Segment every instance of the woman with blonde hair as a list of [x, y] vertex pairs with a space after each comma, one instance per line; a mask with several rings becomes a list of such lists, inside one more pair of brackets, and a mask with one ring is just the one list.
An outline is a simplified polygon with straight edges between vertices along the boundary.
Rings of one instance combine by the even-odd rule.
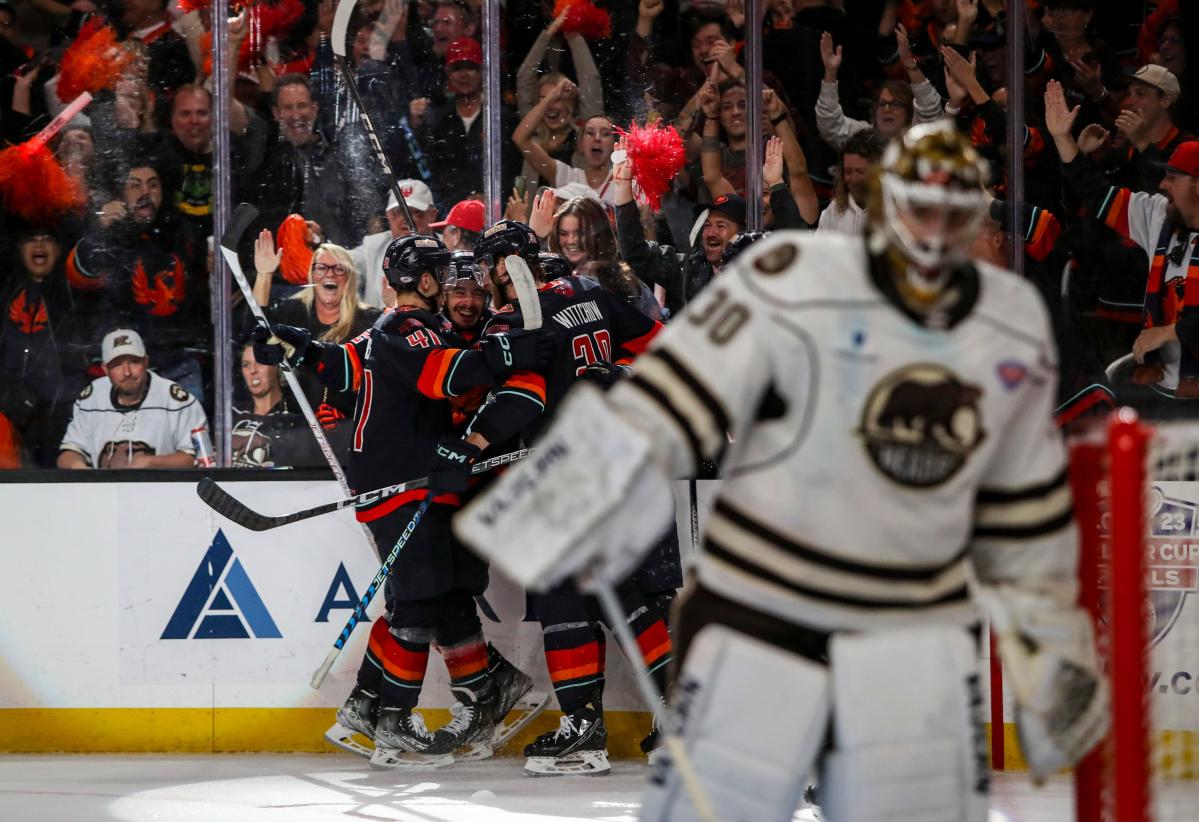
[[[359, 273], [347, 249], [332, 243], [321, 243], [313, 252], [306, 285], [299, 286], [295, 294], [269, 302], [272, 282], [282, 260], [283, 249], [276, 250], [274, 236], [265, 228], [256, 239], [254, 261], [257, 274], [253, 289], [254, 296], [272, 324], [284, 324], [307, 329], [315, 339], [335, 343], [347, 342], [369, 328], [380, 314], [380, 309], [362, 302], [359, 297]], [[312, 375], [300, 370], [300, 383], [322, 424], [329, 429], [339, 428], [342, 421], [353, 415], [354, 394], [331, 393]]]

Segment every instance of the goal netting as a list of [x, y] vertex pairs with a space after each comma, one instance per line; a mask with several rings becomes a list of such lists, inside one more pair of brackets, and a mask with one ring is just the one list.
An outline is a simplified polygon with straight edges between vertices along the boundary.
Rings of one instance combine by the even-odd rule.
[[1072, 446], [1071, 472], [1081, 531], [1080, 575], [1083, 601], [1096, 618], [1099, 646], [1112, 688], [1112, 731], [1105, 743], [1076, 769], [1076, 808], [1079, 822], [1199, 819], [1199, 425], [1188, 423], [1145, 425], [1126, 409], [1115, 413], [1100, 436], [1085, 437]]

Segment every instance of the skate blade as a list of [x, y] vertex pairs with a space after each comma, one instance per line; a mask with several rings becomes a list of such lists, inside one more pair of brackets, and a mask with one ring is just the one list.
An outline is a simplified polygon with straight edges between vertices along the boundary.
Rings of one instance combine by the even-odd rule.
[[564, 757], [528, 757], [523, 775], [535, 777], [574, 775], [589, 776], [604, 776], [609, 774], [611, 769], [606, 750], [578, 752]]
[[476, 742], [462, 747], [456, 750], [453, 754], [455, 761], [481, 761], [491, 758], [494, 754], [494, 749], [493, 745], [487, 742]]
[[362, 734], [339, 723], [336, 723], [325, 732], [325, 739], [330, 743], [339, 748], [367, 759], [371, 758], [374, 753], [374, 748], [365, 746], [356, 740], [354, 736]]
[[489, 746], [494, 750], [500, 749], [510, 740], [536, 718], [548, 705], [551, 696], [548, 692], [530, 691], [525, 694], [510, 710], [501, 723], [497, 725], [492, 734]]
[[424, 771], [437, 769], [454, 763], [454, 756], [450, 754], [442, 755], [433, 755], [417, 753], [395, 749], [376, 748], [370, 759], [370, 766], [375, 769], [382, 770], [395, 770]]

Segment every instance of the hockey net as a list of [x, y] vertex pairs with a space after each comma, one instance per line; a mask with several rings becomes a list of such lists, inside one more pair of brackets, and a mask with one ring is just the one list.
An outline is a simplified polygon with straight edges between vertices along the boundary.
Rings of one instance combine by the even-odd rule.
[[1083, 603], [1096, 618], [1098, 643], [1112, 689], [1112, 730], [1107, 740], [1078, 767], [1075, 774], [1076, 818], [1081, 822], [1195, 820], [1199, 803], [1199, 425], [1178, 423], [1147, 426], [1126, 408], [1113, 414], [1103, 431], [1075, 442], [1071, 450], [1071, 475], [1081, 532], [1080, 574]]

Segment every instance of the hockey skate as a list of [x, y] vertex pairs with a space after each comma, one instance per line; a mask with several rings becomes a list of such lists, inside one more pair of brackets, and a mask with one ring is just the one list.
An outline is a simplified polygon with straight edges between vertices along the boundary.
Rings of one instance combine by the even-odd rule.
[[478, 691], [463, 687], [451, 689], [463, 698], [451, 706], [451, 721], [437, 730], [429, 749], [430, 753], [452, 753], [459, 747], [482, 743], [488, 743], [495, 726], [498, 703], [498, 692], [494, 682], [489, 677]]
[[384, 707], [379, 710], [374, 737], [375, 749], [370, 758], [371, 767], [379, 769], [422, 770], [442, 767], [452, 764], [454, 760], [450, 752], [436, 752], [433, 746], [434, 736], [426, 727], [422, 717], [407, 707]]
[[360, 688], [356, 685], [344, 705], [338, 710], [335, 723], [325, 732], [325, 737], [331, 744], [370, 760], [375, 748], [362, 744], [354, 736], [359, 734], [373, 741], [378, 710], [378, 699], [377, 694]]
[[607, 775], [611, 771], [606, 748], [607, 734], [601, 711], [585, 706], [563, 715], [557, 730], [544, 734], [526, 747], [524, 752], [527, 758], [524, 774], [528, 776], [584, 775], [591, 776]]
[[[481, 760], [489, 758], [542, 712], [549, 702], [550, 695], [546, 692], [533, 690], [533, 680], [505, 658], [489, 642], [488, 651], [490, 676], [497, 690], [494, 727], [489, 740], [480, 740], [469, 743], [455, 751], [455, 758], [460, 761]], [[452, 712], [458, 707], [453, 705]]]

